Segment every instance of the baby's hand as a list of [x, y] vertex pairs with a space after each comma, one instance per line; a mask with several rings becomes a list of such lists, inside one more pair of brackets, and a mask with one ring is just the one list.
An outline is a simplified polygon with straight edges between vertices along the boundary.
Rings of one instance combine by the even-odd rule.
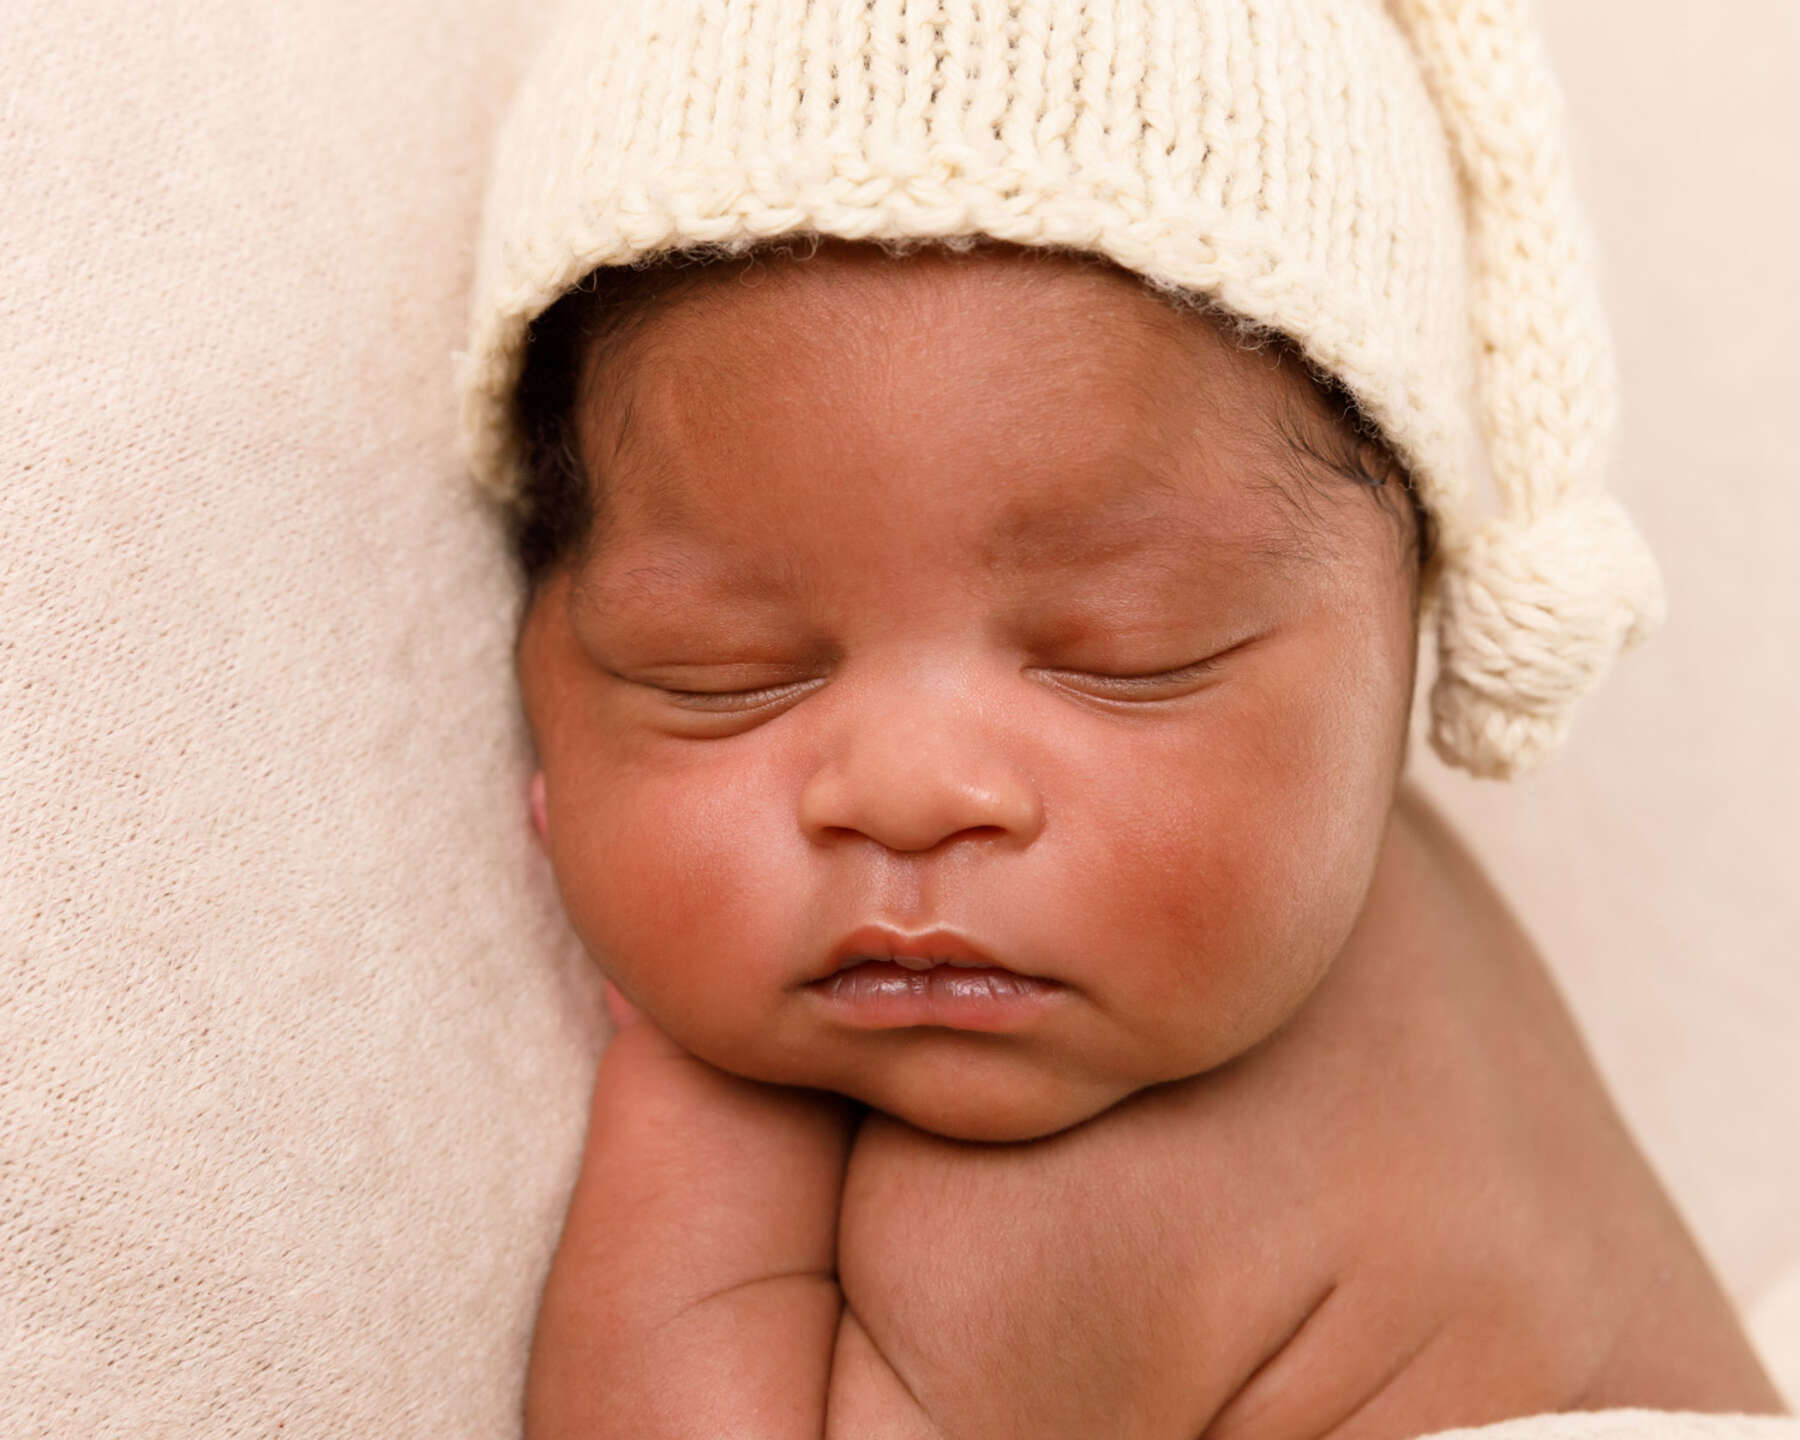
[[527, 1381], [526, 1422], [530, 1437], [786, 1436], [818, 1433], [841, 1304], [834, 1272], [837, 1212], [855, 1112], [837, 1097], [762, 1085], [723, 1073], [682, 1050], [608, 986], [608, 1004], [618, 1028], [598, 1067], [584, 1161], [539, 1313]]

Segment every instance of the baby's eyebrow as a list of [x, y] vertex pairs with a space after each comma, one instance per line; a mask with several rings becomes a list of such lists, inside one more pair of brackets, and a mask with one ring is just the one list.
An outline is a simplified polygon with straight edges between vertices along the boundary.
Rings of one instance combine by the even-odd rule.
[[624, 570], [601, 562], [582, 566], [576, 575], [571, 590], [572, 604], [579, 609], [610, 610], [626, 599], [653, 605], [675, 593], [692, 591], [704, 583], [698, 566], [675, 557], [637, 563]]
[[[672, 550], [660, 555], [645, 556], [626, 567], [598, 562], [580, 567], [573, 580], [569, 599], [573, 610], [607, 613], [628, 605], [658, 611], [675, 601], [703, 596], [724, 601], [764, 601], [781, 597], [793, 588], [771, 574], [697, 559], [694, 551]], [[792, 566], [783, 564], [783, 573], [792, 581]]]
[[[984, 569], [999, 575], [1036, 575], [1101, 570], [1108, 566], [1135, 565], [1179, 576], [1199, 567], [1219, 572], [1250, 564], [1285, 565], [1314, 558], [1303, 531], [1280, 509], [1228, 521], [1209, 506], [1146, 504], [1141, 492], [1124, 499], [1056, 505], [1014, 503], [1003, 508], [975, 538], [973, 556]], [[791, 553], [778, 552], [752, 568], [682, 545], [640, 552], [628, 558], [608, 554], [603, 541], [575, 571], [569, 601], [575, 612], [614, 613], [627, 606], [659, 613], [673, 603], [703, 598], [720, 602], [776, 603], [809, 595], [816, 581]]]
[[1261, 522], [1249, 529], [1225, 524], [1217, 516], [1193, 512], [1190, 507], [1151, 507], [1116, 505], [1006, 511], [988, 528], [978, 545], [981, 560], [995, 570], [1020, 571], [1090, 568], [1137, 558], [1164, 558], [1175, 563], [1190, 555], [1228, 562], [1233, 560], [1292, 561], [1303, 557], [1304, 547], [1293, 525]]

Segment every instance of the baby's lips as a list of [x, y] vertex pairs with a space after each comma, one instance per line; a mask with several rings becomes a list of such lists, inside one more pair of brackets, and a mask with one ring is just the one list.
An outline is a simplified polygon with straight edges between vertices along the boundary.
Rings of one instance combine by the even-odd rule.
[[609, 1018], [615, 1029], [622, 1029], [642, 1019], [642, 1012], [623, 996], [623, 995], [610, 980], [604, 983], [604, 1001]]
[[867, 924], [856, 929], [842, 939], [831, 951], [822, 979], [864, 960], [916, 961], [920, 969], [932, 962], [968, 968], [1006, 969], [986, 951], [956, 931], [941, 927], [910, 935], [883, 924]]

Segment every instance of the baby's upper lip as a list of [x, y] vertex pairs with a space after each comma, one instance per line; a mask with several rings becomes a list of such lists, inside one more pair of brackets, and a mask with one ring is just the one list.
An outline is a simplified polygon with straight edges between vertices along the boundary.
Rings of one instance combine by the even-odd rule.
[[941, 927], [919, 932], [905, 932], [883, 925], [873, 924], [859, 927], [844, 937], [830, 952], [823, 978], [867, 960], [889, 960], [908, 968], [921, 970], [943, 965], [965, 968], [1008, 969], [964, 935]]

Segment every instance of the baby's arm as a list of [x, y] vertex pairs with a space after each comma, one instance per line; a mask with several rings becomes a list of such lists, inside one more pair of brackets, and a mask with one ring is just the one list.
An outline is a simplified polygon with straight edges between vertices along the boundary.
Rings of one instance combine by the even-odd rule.
[[768, 1440], [820, 1435], [841, 1302], [834, 1271], [837, 1215], [853, 1117], [845, 1101], [755, 1084], [720, 1072], [685, 1053], [651, 1024], [638, 1019], [615, 1034], [599, 1066], [584, 1161], [540, 1309], [527, 1378], [526, 1429], [531, 1440], [723, 1436]]

